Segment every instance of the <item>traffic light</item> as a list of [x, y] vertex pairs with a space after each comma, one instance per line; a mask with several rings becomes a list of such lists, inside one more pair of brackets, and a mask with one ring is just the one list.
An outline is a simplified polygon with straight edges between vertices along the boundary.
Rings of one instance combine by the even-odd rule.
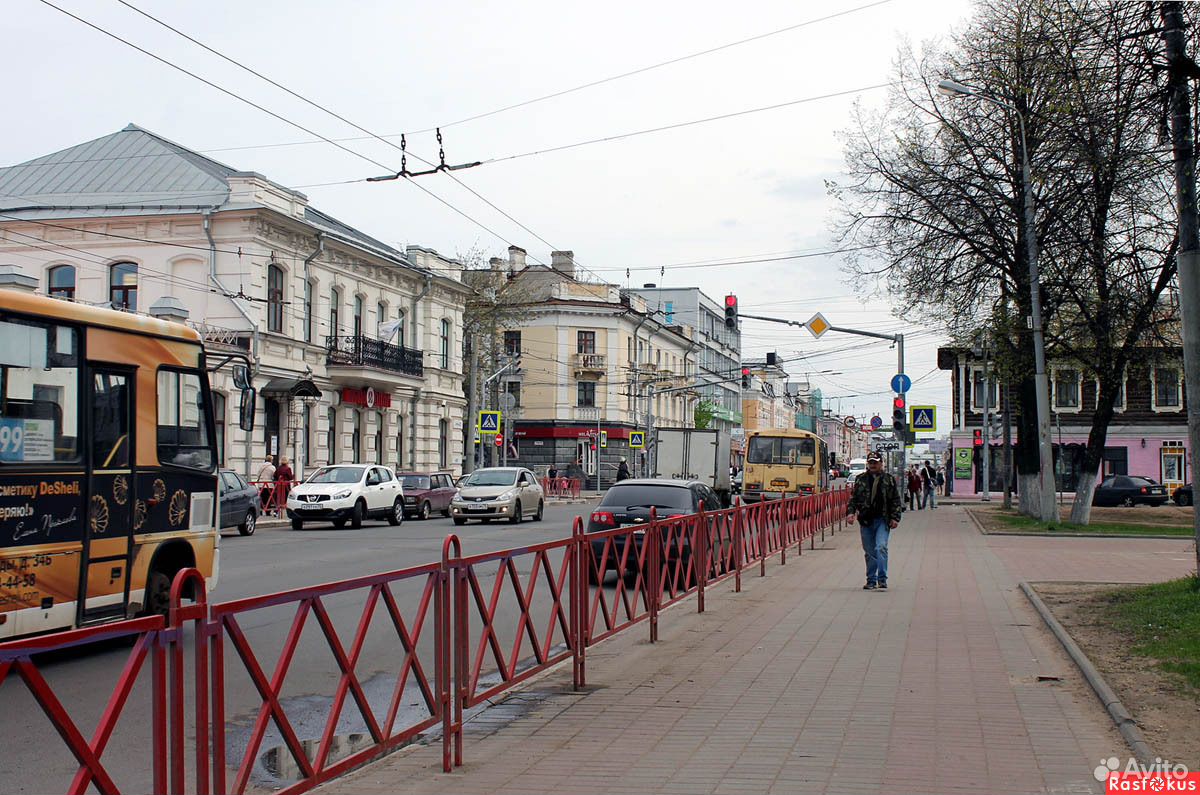
[[896, 395], [893, 400], [893, 430], [897, 433], [902, 433], [907, 430], [906, 407], [906, 399], [904, 395]]
[[725, 296], [725, 325], [728, 330], [737, 330], [738, 307], [736, 295], [730, 294]]
[[742, 367], [741, 371], [742, 389], [751, 389], [751, 372], [749, 367]]
[[983, 447], [983, 438], [981, 429], [975, 429], [973, 432], [973, 443], [975, 447]]
[[994, 414], [990, 419], [990, 423], [989, 434], [991, 439], [999, 439], [1003, 433], [1003, 417]]

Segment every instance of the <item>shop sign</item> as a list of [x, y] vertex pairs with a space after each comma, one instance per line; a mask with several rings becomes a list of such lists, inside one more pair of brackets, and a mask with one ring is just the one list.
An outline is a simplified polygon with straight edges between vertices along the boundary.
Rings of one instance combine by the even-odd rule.
[[363, 389], [344, 387], [341, 394], [341, 402], [347, 404], [364, 406], [368, 408], [386, 408], [391, 406], [391, 394], [386, 392], [378, 393], [371, 387]]

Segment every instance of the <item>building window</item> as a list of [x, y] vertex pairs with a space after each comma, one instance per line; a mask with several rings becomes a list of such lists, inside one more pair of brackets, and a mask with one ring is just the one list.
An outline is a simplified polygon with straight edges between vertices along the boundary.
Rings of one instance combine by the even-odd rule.
[[582, 407], [595, 407], [596, 382], [588, 381], [581, 381], [577, 383], [577, 406]]
[[138, 267], [135, 263], [124, 262], [112, 265], [110, 269], [110, 302], [113, 308], [137, 311], [137, 295]]
[[396, 344], [401, 347], [404, 347], [405, 343], [405, 314], [402, 308], [397, 311], [397, 320], [399, 321], [396, 333]]
[[1078, 410], [1081, 404], [1080, 395], [1081, 372], [1076, 369], [1055, 369], [1054, 374], [1053, 386], [1054, 408], [1062, 410]]
[[362, 463], [365, 459], [362, 448], [363, 443], [362, 420], [362, 412], [358, 410], [352, 410], [352, 434], [351, 447], [354, 458], [353, 463]]
[[396, 445], [397, 449], [396, 460], [397, 469], [403, 468], [404, 459], [404, 436], [403, 432], [404, 424], [404, 416], [398, 416], [397, 419]]
[[302, 422], [303, 448], [302, 462], [304, 466], [311, 466], [313, 461], [312, 452], [312, 447], [314, 443], [312, 432], [312, 406], [306, 404], [303, 409]]
[[1152, 371], [1153, 405], [1154, 410], [1178, 410], [1182, 404], [1180, 373], [1178, 369], [1173, 367], [1154, 367]]
[[332, 464], [337, 463], [338, 458], [337, 453], [337, 410], [331, 407], [327, 411], [327, 415], [328, 429], [326, 437], [327, 455], [327, 463]]
[[596, 339], [596, 335], [595, 331], [577, 331], [577, 352], [581, 354], [591, 354], [595, 353]]
[[[1118, 385], [1117, 395], [1114, 404], [1114, 411], [1121, 412], [1126, 409], [1126, 375], [1123, 374]], [[1097, 407], [1100, 399], [1100, 391], [1101, 387], [1098, 378], [1094, 383], [1096, 401]]]
[[375, 463], [380, 465], [384, 464], [383, 452], [384, 450], [384, 422], [382, 412], [375, 412], [374, 417], [376, 426], [375, 431]]
[[[982, 412], [984, 406], [985, 388], [984, 373], [982, 369], [972, 368], [971, 373], [971, 381], [972, 385], [971, 396], [971, 409], [978, 412]], [[996, 409], [998, 405], [998, 385], [994, 377], [989, 377], [988, 406], [992, 409]]]
[[384, 302], [377, 303], [376, 326], [376, 336], [382, 337], [382, 332], [379, 330], [379, 326], [387, 321], [387, 307]]
[[449, 421], [443, 418], [439, 420], [438, 453], [439, 467], [443, 469], [447, 468], [448, 464], [449, 432]]
[[264, 407], [263, 441], [267, 455], [280, 455], [279, 442], [280, 405], [277, 400], [268, 398], [263, 401]]
[[284, 274], [283, 269], [276, 265], [268, 265], [267, 313], [267, 331], [275, 333], [282, 333], [283, 329], [284, 303]]
[[450, 324], [449, 320], [443, 319], [440, 326], [441, 331], [440, 338], [440, 365], [442, 369], [449, 369], [450, 363]]
[[361, 296], [356, 295], [354, 302], [353, 329], [354, 337], [358, 338], [362, 336], [363, 324], [364, 303]]
[[330, 329], [329, 333], [334, 336], [340, 336], [340, 317], [341, 293], [337, 288], [331, 288], [330, 297]]
[[521, 331], [504, 331], [504, 348], [506, 356], [519, 356], [521, 353]]
[[521, 381], [507, 381], [505, 384], [505, 392], [514, 398], [513, 407], [521, 407]]
[[48, 272], [48, 295], [55, 297], [73, 300], [75, 296], [76, 278], [76, 268], [71, 265], [60, 265], [51, 268]]
[[313, 309], [313, 283], [306, 281], [304, 285], [304, 341], [311, 343], [312, 339]]

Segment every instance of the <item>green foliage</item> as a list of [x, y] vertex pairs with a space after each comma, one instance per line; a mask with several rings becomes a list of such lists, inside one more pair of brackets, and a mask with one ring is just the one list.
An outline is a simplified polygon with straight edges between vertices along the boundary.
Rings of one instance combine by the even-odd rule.
[[1014, 532], [1075, 534], [1073, 533], [1138, 536], [1171, 536], [1190, 537], [1193, 531], [1191, 526], [1093, 522], [1086, 525], [1067, 522], [1054, 522], [1046, 523], [1024, 516], [1003, 513], [999, 513], [995, 516]]
[[1118, 630], [1133, 637], [1134, 643], [1131, 649], [1134, 653], [1152, 659], [1161, 670], [1181, 675], [1190, 687], [1200, 691], [1200, 579], [1194, 575], [1162, 583], [1117, 590], [1106, 594], [1105, 617]]
[[707, 429], [713, 419], [715, 407], [714, 404], [708, 401], [700, 401], [696, 406], [694, 410], [694, 425], [696, 429]]

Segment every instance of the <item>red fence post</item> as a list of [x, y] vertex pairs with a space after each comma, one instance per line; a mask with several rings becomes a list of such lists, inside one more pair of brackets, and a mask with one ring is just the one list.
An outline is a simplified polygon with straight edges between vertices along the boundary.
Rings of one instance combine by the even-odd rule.
[[755, 513], [758, 527], [759, 547], [758, 551], [760, 567], [760, 577], [765, 577], [767, 552], [766, 541], [767, 540], [765, 528], [766, 523], [765, 518], [765, 510], [767, 506], [765, 502], [760, 500], [759, 504], [755, 508]]
[[[208, 740], [209, 700], [207, 661], [207, 624], [208, 612], [206, 583], [200, 572], [194, 568], [185, 568], [176, 573], [170, 589], [168, 627], [166, 631], [170, 653], [171, 713], [170, 717], [171, 779], [171, 793], [186, 793], [186, 766], [184, 750], [185, 736], [184, 662], [182, 633], [184, 622], [193, 620], [195, 638], [194, 661], [195, 669], [193, 681], [196, 716], [195, 725], [196, 742], [195, 755], [196, 795], [209, 795], [209, 749]], [[184, 592], [191, 587], [193, 604], [183, 605]]]
[[780, 565], [786, 565], [786, 553], [788, 544], [791, 542], [790, 533], [791, 525], [788, 518], [791, 510], [791, 498], [784, 496], [775, 504], [779, 507], [776, 513], [776, 523], [779, 529], [780, 547]]
[[735, 593], [741, 593], [741, 571], [743, 563], [743, 512], [742, 499], [739, 494], [734, 503], [734, 509], [732, 514], [733, 524], [735, 577]]
[[649, 577], [645, 586], [648, 590], [647, 602], [650, 630], [650, 643], [656, 643], [658, 639], [658, 612], [663, 588], [662, 573], [662, 545], [661, 528], [658, 521], [656, 507], [650, 506], [650, 521], [645, 543], [650, 544], [644, 555], [649, 571]]
[[694, 541], [695, 553], [692, 558], [696, 569], [697, 593], [697, 613], [703, 613], [705, 609], [705, 589], [707, 582], [708, 567], [707, 563], [709, 543], [709, 533], [707, 516], [704, 509], [704, 502], [700, 501], [698, 513], [693, 517], [692, 523], [695, 529]]
[[588, 543], [584, 536], [582, 517], [576, 516], [572, 529], [573, 543], [568, 552], [572, 557], [570, 564], [570, 585], [571, 601], [569, 613], [571, 640], [573, 655], [573, 687], [577, 692], [586, 686], [586, 653], [587, 635], [585, 627], [589, 590], [587, 572], [590, 565]]
[[[451, 672], [452, 662], [466, 666], [464, 657], [457, 648], [458, 632], [466, 630], [465, 624], [452, 620], [452, 612], [458, 605], [457, 593], [452, 594], [452, 574], [458, 573], [451, 565], [451, 547], [457, 559], [462, 553], [461, 543], [456, 535], [450, 534], [444, 539], [438, 587], [435, 596], [435, 673], [439, 707], [442, 712], [443, 737], [442, 741], [443, 771], [449, 773], [453, 766], [462, 766], [461, 703], [457, 689], [451, 703], [451, 690], [456, 685], [462, 686], [461, 674], [457, 669], [452, 680]], [[455, 648], [452, 654], [452, 638]], [[451, 752], [453, 743], [453, 761]]]

